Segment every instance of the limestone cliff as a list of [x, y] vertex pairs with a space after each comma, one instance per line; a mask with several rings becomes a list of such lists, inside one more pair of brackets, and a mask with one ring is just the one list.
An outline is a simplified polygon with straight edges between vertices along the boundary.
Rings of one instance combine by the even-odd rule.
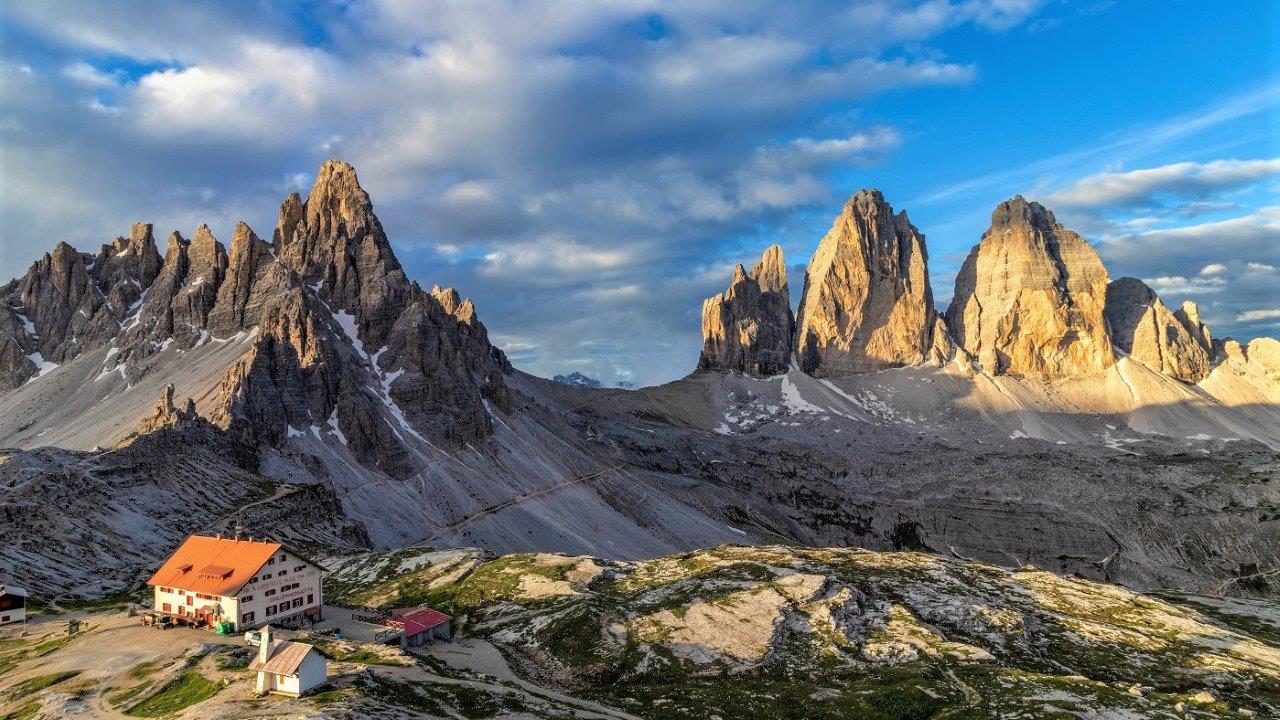
[[[1136, 278], [1124, 277], [1110, 283], [1107, 289], [1105, 315], [1114, 345], [1136, 360], [1157, 371], [1188, 383], [1195, 383], [1207, 376], [1211, 368], [1209, 348], [1203, 345], [1187, 326], [1169, 310], [1151, 288]], [[1207, 334], [1207, 328], [1198, 331]]]
[[1082, 237], [1058, 224], [1050, 210], [1017, 196], [1002, 203], [994, 210], [990, 227], [965, 260], [957, 276], [954, 297], [945, 317], [958, 345], [978, 360], [985, 372], [1046, 379], [1083, 375], [1104, 370], [1115, 363], [1104, 315], [1108, 277], [1100, 258]]
[[791, 312], [785, 262], [781, 246], [775, 245], [767, 249], [749, 274], [741, 264], [736, 267], [733, 279], [727, 290], [704, 301], [702, 316], [703, 349], [699, 361], [699, 369], [736, 371], [758, 376], [768, 376], [785, 372], [790, 361], [794, 319]]
[[798, 364], [803, 371], [820, 377], [845, 375], [925, 362], [938, 354], [934, 348], [950, 348], [945, 338], [933, 339], [939, 329], [928, 274], [925, 241], [904, 212], [896, 214], [878, 190], [861, 190], [849, 200], [816, 251], [808, 267], [798, 315], [795, 345]]

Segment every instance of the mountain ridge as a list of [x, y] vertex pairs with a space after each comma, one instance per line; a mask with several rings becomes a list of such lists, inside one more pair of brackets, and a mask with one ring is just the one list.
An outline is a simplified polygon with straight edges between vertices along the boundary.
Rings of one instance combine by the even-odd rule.
[[[91, 569], [111, 558], [110, 586], [123, 586], [182, 533], [233, 524], [346, 547], [481, 546], [496, 551], [548, 550], [631, 558], [744, 541], [925, 549], [1001, 563], [1035, 562], [1051, 569], [1140, 586], [1208, 587], [1280, 563], [1280, 483], [1272, 483], [1280, 439], [1280, 355], [1265, 341], [1212, 340], [1217, 364], [1193, 386], [1125, 356], [1087, 374], [1045, 378], [981, 359], [1023, 345], [1007, 333], [985, 336], [970, 354], [927, 299], [924, 238], [876, 192], [851, 209], [852, 232], [833, 245], [866, 252], [853, 261], [830, 252], [839, 282], [823, 301], [836, 319], [847, 301], [875, 307], [833, 335], [813, 375], [791, 365], [794, 343], [782, 251], [769, 250], [749, 275], [743, 267], [703, 321], [722, 334], [704, 348], [704, 369], [666, 385], [637, 390], [576, 388], [522, 373], [491, 343], [472, 303], [450, 288], [424, 289], [406, 277], [351, 166], [329, 161], [306, 199], [287, 197], [269, 243], [240, 223], [227, 250], [202, 225], [190, 241], [172, 234], [162, 259], [145, 223], [92, 256], [60, 244], [0, 295], [0, 437], [0, 504], [12, 519], [0, 538], [21, 548], [0, 570], [62, 593], [74, 583], [58, 573], [39, 530], [96, 519], [64, 552]], [[174, 452], [221, 459], [230, 489], [192, 469], [190, 484], [159, 476]], [[1105, 321], [1096, 302], [1085, 317], [1062, 315], [1056, 333]], [[1052, 262], [1040, 296], [1076, 290]], [[878, 293], [861, 297], [856, 272], [875, 261]], [[30, 491], [67, 484], [61, 505], [32, 503]], [[1189, 335], [1212, 337], [1190, 308], [1182, 308]], [[891, 327], [914, 331], [883, 333], [874, 321], [897, 317]], [[1097, 274], [1086, 273], [1088, 296], [1096, 301]], [[1064, 369], [1071, 350], [1044, 367]], [[847, 363], [841, 343], [863, 355]], [[1031, 343], [1054, 347], [1052, 332]], [[1183, 547], [1189, 534], [1206, 550]], [[130, 546], [134, 533], [152, 541]]]

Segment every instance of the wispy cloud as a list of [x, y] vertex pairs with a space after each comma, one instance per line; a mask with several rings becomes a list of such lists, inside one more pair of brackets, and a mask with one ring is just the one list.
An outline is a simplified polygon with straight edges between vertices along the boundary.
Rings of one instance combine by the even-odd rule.
[[1102, 172], [1082, 178], [1063, 188], [1047, 194], [1044, 199], [1054, 207], [1083, 208], [1150, 204], [1160, 194], [1194, 195], [1255, 182], [1265, 178], [1280, 175], [1280, 158], [1253, 160], [1217, 160], [1205, 163], [1183, 162], [1123, 172]]

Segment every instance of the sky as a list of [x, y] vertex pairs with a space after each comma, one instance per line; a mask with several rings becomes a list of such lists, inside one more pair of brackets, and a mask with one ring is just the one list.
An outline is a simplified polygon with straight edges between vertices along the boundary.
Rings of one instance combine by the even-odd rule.
[[1097, 248], [1112, 275], [1144, 278], [1171, 307], [1194, 298], [1217, 336], [1280, 336], [1280, 5], [1262, 0], [1204, 5], [1190, 1], [902, 0], [760, 2], [755, 0], [346, 1], [145, 3], [0, 0], [0, 280], [17, 276], [60, 240], [92, 252], [142, 219], [190, 237], [203, 221], [226, 243], [238, 218], [268, 237], [285, 194], [306, 191], [324, 158], [352, 162], [409, 276], [428, 287], [439, 282], [473, 298], [492, 338], [520, 368], [543, 376], [579, 371], [606, 382], [648, 385], [680, 378], [697, 365], [701, 300], [726, 288], [736, 263], [751, 264], [770, 243], [783, 245], [797, 301], [807, 261], [849, 194], [875, 186], [926, 235], [935, 299], [945, 309], [959, 264], [987, 227], [994, 205], [1017, 193], [1042, 202]]

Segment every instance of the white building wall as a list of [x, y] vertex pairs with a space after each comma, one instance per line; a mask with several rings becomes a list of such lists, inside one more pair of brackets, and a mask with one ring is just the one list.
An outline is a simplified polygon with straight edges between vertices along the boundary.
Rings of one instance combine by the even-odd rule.
[[[237, 594], [235, 619], [238, 630], [257, 627], [280, 618], [300, 613], [309, 607], [322, 607], [322, 572], [319, 567], [286, 551], [282, 550], [274, 555], [269, 563], [262, 566], [257, 573]], [[252, 620], [244, 621], [244, 615], [253, 612]], [[298, 607], [292, 606], [295, 600], [301, 601]], [[296, 583], [298, 588], [283, 589]], [[274, 606], [274, 612], [266, 612]]]
[[305, 693], [327, 682], [327, 660], [317, 652], [313, 650], [307, 654], [299, 669], [299, 693]]
[[0, 624], [9, 624], [13, 623], [24, 622], [26, 617], [25, 612], [25, 607], [20, 608], [13, 608], [0, 610]]

